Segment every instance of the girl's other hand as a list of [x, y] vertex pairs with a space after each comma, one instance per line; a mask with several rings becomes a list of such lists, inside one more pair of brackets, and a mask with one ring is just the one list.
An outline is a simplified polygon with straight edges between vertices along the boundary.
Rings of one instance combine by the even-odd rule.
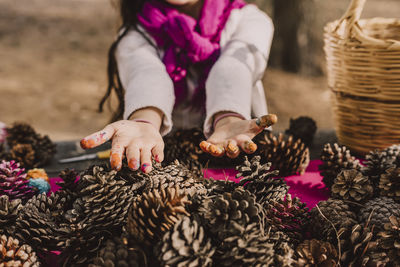
[[110, 158], [111, 167], [116, 170], [120, 170], [122, 166], [122, 160], [125, 155], [127, 159], [129, 168], [136, 171], [141, 165], [141, 170], [146, 173], [150, 172], [152, 169], [152, 156], [158, 162], [162, 161], [164, 157], [163, 151], [164, 147], [164, 142], [156, 126], [151, 123], [147, 123], [142, 121], [128, 120], [121, 120], [108, 125], [102, 130], [86, 137], [81, 140], [81, 147], [87, 149], [96, 147], [112, 139], [112, 146]]
[[202, 150], [214, 156], [219, 157], [223, 156], [225, 154], [231, 158], [235, 158], [239, 155], [241, 150], [248, 154], [254, 153], [258, 147], [252, 140], [256, 135], [266, 128], [276, 123], [277, 121], [277, 116], [273, 114], [265, 115], [257, 119], [246, 120], [236, 117], [226, 117], [218, 121], [215, 126], [214, 132], [207, 141], [200, 142], [200, 146]]

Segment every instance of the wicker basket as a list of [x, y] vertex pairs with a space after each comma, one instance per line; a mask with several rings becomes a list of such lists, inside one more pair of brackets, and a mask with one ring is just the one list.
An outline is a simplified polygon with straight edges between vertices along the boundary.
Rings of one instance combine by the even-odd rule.
[[332, 104], [336, 130], [339, 142], [347, 146], [357, 153], [364, 154], [374, 149], [386, 147], [396, 143], [400, 143], [400, 19], [393, 19], [377, 18], [362, 20], [360, 18], [366, 0], [352, 0], [351, 4], [343, 17], [339, 20], [327, 24], [324, 34], [328, 76], [328, 85], [331, 91]]

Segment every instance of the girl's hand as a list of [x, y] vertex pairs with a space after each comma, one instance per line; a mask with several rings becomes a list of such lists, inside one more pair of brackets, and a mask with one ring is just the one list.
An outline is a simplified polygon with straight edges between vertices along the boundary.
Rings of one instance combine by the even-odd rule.
[[239, 155], [240, 151], [239, 147], [245, 152], [249, 154], [254, 153], [258, 146], [251, 140], [265, 128], [277, 123], [277, 116], [273, 114], [269, 114], [253, 120], [246, 120], [236, 117], [227, 117], [220, 120], [215, 126], [214, 132], [207, 141], [200, 142], [200, 146], [202, 150], [214, 156], [219, 157], [225, 154], [231, 158], [235, 158]]
[[122, 166], [122, 160], [125, 155], [127, 159], [129, 168], [136, 171], [141, 165], [141, 170], [146, 173], [150, 172], [152, 169], [152, 157], [158, 162], [162, 162], [164, 157], [163, 148], [164, 150], [164, 143], [159, 131], [153, 123], [149, 123], [132, 120], [121, 120], [108, 125], [102, 130], [86, 137], [81, 140], [81, 147], [85, 149], [93, 148], [102, 144], [111, 139], [112, 139], [112, 146], [110, 158], [111, 167], [116, 170], [120, 170]]

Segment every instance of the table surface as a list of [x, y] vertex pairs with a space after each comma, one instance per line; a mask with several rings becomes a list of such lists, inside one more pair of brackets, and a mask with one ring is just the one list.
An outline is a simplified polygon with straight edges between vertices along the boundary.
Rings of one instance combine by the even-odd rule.
[[[77, 156], [84, 154], [88, 154], [96, 152], [107, 149], [111, 146], [109, 142], [102, 145], [96, 148], [88, 150], [84, 150], [80, 148], [79, 141], [64, 141], [60, 142], [57, 142], [57, 152], [55, 156], [52, 161], [48, 165], [44, 167], [50, 178], [58, 176], [59, 172], [67, 168], [74, 169], [78, 171], [82, 171], [92, 165], [97, 164], [101, 164], [107, 162], [107, 160], [102, 160], [96, 159], [70, 163], [62, 164], [57, 161], [60, 159], [67, 158]], [[314, 141], [310, 149], [310, 159], [318, 159], [324, 144], [337, 142], [336, 136], [333, 130], [329, 130], [325, 131], [318, 131], [315, 136]]]

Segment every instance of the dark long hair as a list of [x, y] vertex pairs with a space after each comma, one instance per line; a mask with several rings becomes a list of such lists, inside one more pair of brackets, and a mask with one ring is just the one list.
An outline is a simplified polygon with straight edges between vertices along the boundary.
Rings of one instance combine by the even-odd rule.
[[124, 89], [120, 81], [115, 53], [119, 43], [126, 35], [131, 29], [137, 29], [137, 15], [142, 9], [143, 5], [146, 0], [119, 0], [119, 4], [120, 14], [122, 20], [122, 24], [119, 28], [119, 34], [116, 40], [112, 44], [108, 52], [108, 63], [107, 67], [108, 81], [108, 86], [105, 94], [102, 98], [99, 104], [99, 112], [102, 112], [104, 105], [108, 98], [110, 98], [112, 91], [115, 91], [116, 95], [118, 99], [118, 105], [117, 110], [113, 113], [111, 121], [122, 119], [124, 111]]

